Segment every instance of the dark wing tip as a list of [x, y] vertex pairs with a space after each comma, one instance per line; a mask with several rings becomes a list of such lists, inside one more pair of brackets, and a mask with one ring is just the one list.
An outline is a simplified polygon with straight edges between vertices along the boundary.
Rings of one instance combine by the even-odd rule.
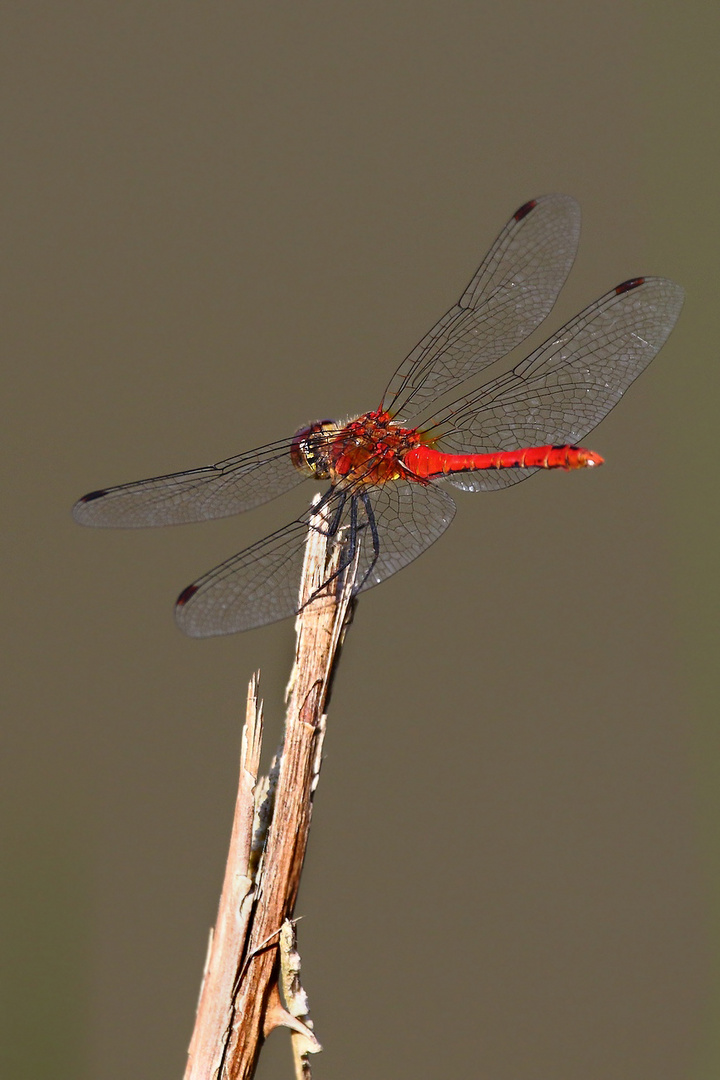
[[618, 295], [628, 292], [642, 285], [645, 281], [645, 277], [637, 277], [626, 280], [615, 287], [615, 293]]
[[85, 508], [89, 504], [104, 497], [107, 493], [109, 489], [99, 489], [86, 494], [77, 501], [72, 508], [72, 516], [75, 521], [80, 524], [95, 524], [92, 513], [86, 513]]
[[527, 216], [537, 205], [537, 200], [533, 199], [522, 205], [514, 214], [514, 219], [517, 223]]
[[197, 592], [200, 587], [196, 584], [192, 584], [188, 586], [181, 592], [176, 601], [176, 609], [182, 609]]

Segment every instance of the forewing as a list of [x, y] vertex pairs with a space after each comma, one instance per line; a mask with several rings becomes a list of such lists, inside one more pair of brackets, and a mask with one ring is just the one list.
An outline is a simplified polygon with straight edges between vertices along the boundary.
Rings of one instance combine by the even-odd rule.
[[[449, 406], [437, 416], [431, 431], [447, 430], [442, 439], [443, 447], [457, 453], [487, 453], [529, 446], [579, 443], [612, 409], [665, 343], [681, 311], [684, 293], [680, 286], [664, 278], [648, 278], [625, 281], [585, 309], [507, 374], [489, 382], [475, 392]], [[467, 490], [491, 490], [508, 486], [530, 476], [535, 470], [512, 469], [462, 474], [451, 482]]]
[[220, 462], [214, 465], [94, 491], [80, 499], [73, 508], [73, 517], [79, 524], [101, 527], [144, 527], [196, 522], [230, 516], [259, 505], [289, 490], [302, 481], [304, 475], [293, 465], [290, 454], [291, 441], [285, 440]]
[[391, 380], [384, 397], [386, 408], [406, 421], [414, 417], [443, 394], [508, 353], [530, 334], [549, 313], [570, 270], [577, 250], [580, 227], [580, 208], [573, 198], [565, 195], [551, 194], [532, 201], [519, 209], [503, 230], [456, 305], [449, 310], [404, 360]]
[[[277, 621], [297, 613], [301, 572], [310, 516], [318, 511], [314, 506], [298, 519], [219, 565], [183, 591], [176, 605], [176, 620], [182, 630], [194, 638], [238, 632]], [[348, 545], [346, 556], [349, 562], [357, 552], [358, 564], [356, 591], [370, 588], [404, 567], [434, 542], [452, 520], [456, 508], [450, 495], [439, 487], [391, 481], [377, 488], [360, 485], [355, 491], [329, 492], [324, 501], [328, 521]]]

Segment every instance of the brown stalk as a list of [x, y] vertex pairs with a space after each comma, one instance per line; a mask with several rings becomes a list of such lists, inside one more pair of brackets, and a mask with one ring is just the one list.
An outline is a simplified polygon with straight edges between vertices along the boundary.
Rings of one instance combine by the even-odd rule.
[[246, 1080], [253, 1076], [264, 1037], [275, 1027], [286, 1026], [291, 1030], [296, 1076], [301, 1080], [311, 1077], [307, 1055], [322, 1049], [313, 1034], [305, 997], [299, 982], [299, 963], [292, 920], [309, 833], [313, 794], [318, 780], [325, 723], [324, 710], [350, 610], [355, 566], [323, 587], [329, 575], [336, 571], [341, 549], [337, 543], [328, 551], [326, 522], [321, 512], [311, 520], [301, 583], [295, 661], [288, 688], [288, 702], [283, 746], [270, 778], [257, 780], [262, 736], [262, 704], [258, 699], [258, 676], [251, 678], [242, 743], [239, 785], [227, 864], [216, 925], [211, 937], [184, 1080]]

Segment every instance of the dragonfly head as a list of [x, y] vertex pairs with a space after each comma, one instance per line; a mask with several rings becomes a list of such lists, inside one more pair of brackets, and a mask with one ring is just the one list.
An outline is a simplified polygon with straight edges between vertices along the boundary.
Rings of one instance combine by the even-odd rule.
[[294, 466], [306, 475], [319, 479], [329, 479], [329, 465], [327, 449], [331, 440], [338, 431], [338, 426], [333, 420], [322, 420], [298, 430], [293, 438], [291, 446], [291, 456]]

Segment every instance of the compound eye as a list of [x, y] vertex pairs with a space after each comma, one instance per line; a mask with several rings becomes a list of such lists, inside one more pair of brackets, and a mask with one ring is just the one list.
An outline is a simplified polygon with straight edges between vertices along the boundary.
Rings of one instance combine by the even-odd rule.
[[303, 440], [307, 440], [308, 437], [319, 432], [335, 427], [335, 422], [329, 419], [317, 421], [310, 425], [302, 427], [296, 431], [293, 439], [293, 443]]
[[305, 474], [319, 478], [326, 478], [327, 473], [318, 457], [318, 453], [327, 441], [322, 437], [323, 433], [336, 430], [336, 424], [330, 420], [322, 420], [298, 430], [293, 438], [291, 446], [291, 458], [295, 467]]

